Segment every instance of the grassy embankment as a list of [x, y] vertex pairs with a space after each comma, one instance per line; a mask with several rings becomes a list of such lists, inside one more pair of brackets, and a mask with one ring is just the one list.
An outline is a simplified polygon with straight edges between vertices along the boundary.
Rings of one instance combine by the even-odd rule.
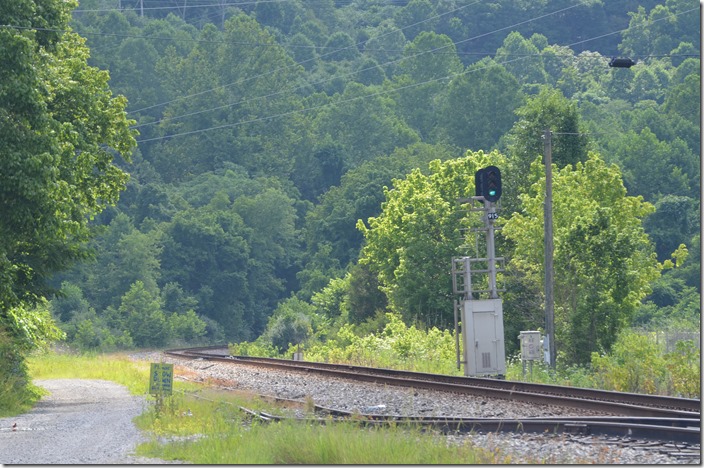
[[[248, 421], [240, 406], [274, 413], [281, 410], [252, 395], [217, 391], [207, 386], [181, 382], [176, 380], [174, 396], [165, 399], [163, 406], [150, 405], [149, 410], [135, 420], [139, 428], [153, 435], [152, 441], [138, 446], [137, 455], [161, 458], [167, 460], [182, 460], [198, 464], [476, 464], [511, 463], [510, 459], [500, 454], [467, 445], [447, 445], [444, 438], [401, 426], [389, 428], [362, 428], [352, 423], [328, 425], [293, 423], [266, 424]], [[110, 380], [125, 385], [134, 394], [147, 394], [149, 363], [132, 361], [121, 355], [97, 356], [74, 356], [47, 354], [31, 358], [29, 363], [31, 375], [36, 379], [61, 378], [85, 378]], [[176, 375], [188, 374], [185, 370], [176, 368]]]

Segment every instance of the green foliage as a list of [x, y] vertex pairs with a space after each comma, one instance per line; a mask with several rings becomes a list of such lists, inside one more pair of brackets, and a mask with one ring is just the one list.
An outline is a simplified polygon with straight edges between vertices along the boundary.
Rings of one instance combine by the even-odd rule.
[[4, 64], [0, 73], [0, 355], [0, 412], [8, 411], [8, 407], [29, 405], [39, 394], [29, 383], [24, 359], [28, 352], [63, 337], [63, 333], [55, 326], [44, 298], [50, 290], [46, 283], [51, 275], [86, 257], [85, 242], [90, 236], [89, 221], [108, 206], [116, 203], [120, 191], [124, 189], [128, 176], [116, 164], [118, 157], [128, 160], [136, 141], [125, 113], [125, 97], [114, 97], [108, 87], [109, 73], [87, 65], [89, 53], [82, 38], [69, 30], [70, 11], [78, 4], [70, 1], [48, 0], [42, 1], [22, 0], [0, 7], [0, 59]]
[[580, 134], [581, 128], [580, 116], [575, 102], [569, 100], [558, 90], [546, 86], [541, 88], [538, 94], [528, 98], [524, 105], [516, 109], [517, 121], [505, 136], [502, 145], [506, 147], [509, 170], [503, 179], [504, 193], [509, 194], [504, 205], [509, 211], [518, 211], [520, 207], [516, 199], [520, 194], [528, 192], [530, 188], [530, 166], [537, 156], [545, 153], [543, 134], [548, 129], [554, 133], [552, 148], [552, 161], [559, 168], [587, 160], [587, 139]]
[[414, 169], [419, 168], [423, 173], [427, 173], [428, 163], [435, 159], [447, 160], [456, 156], [459, 151], [449, 146], [417, 143], [407, 147], [395, 149], [392, 154], [376, 158], [348, 171], [342, 178], [339, 186], [333, 187], [322, 196], [317, 205], [307, 213], [304, 230], [306, 249], [305, 264], [298, 276], [301, 286], [301, 297], [307, 298], [327, 284], [330, 278], [342, 276], [344, 268], [358, 257], [364, 237], [355, 227], [357, 220], [379, 215], [384, 197], [383, 188], [391, 185], [393, 179], [403, 177]]
[[486, 59], [469, 66], [465, 73], [453, 78], [447, 88], [447, 94], [443, 96], [438, 128], [435, 132], [443, 139], [463, 148], [488, 151], [496, 146], [502, 136], [511, 129], [517, 119], [515, 113], [524, 100], [524, 96], [517, 81], [503, 66], [492, 60]]
[[[690, 244], [690, 241], [698, 229], [699, 219], [697, 204], [693, 198], [673, 195], [667, 195], [659, 199], [655, 204], [655, 212], [645, 219], [644, 227], [655, 244], [659, 260], [663, 261], [669, 258], [682, 245]], [[684, 257], [676, 262], [680, 267], [684, 262]]]
[[700, 347], [693, 341], [679, 341], [674, 351], [665, 355], [665, 363], [670, 375], [670, 382], [671, 388], [674, 394], [689, 398], [701, 398], [701, 366]]
[[4, 321], [8, 309], [39, 300], [47, 291], [45, 283], [49, 275], [86, 256], [81, 244], [88, 238], [88, 221], [107, 206], [115, 203], [128, 177], [115, 163], [116, 155], [128, 158], [135, 141], [124, 112], [126, 101], [123, 97], [113, 97], [108, 87], [108, 73], [87, 65], [88, 51], [80, 37], [71, 32], [47, 32], [67, 30], [73, 2], [45, 1], [39, 6], [33, 1], [26, 0], [0, 11], [0, 23], [7, 25], [22, 24], [26, 29], [0, 28], [0, 59], [6, 64], [0, 76], [0, 218], [0, 321]]
[[[557, 348], [566, 350], [568, 363], [587, 363], [592, 351], [607, 351], [614, 342], [619, 331], [628, 325], [640, 302], [649, 292], [649, 283], [659, 276], [658, 266], [650, 241], [642, 228], [642, 219], [653, 211], [653, 207], [638, 197], [628, 197], [621, 181], [620, 172], [616, 166], [607, 166], [597, 154], [591, 154], [588, 162], [553, 170], [554, 192], [553, 196], [555, 260], [555, 315]], [[543, 168], [537, 159], [532, 167], [531, 180], [535, 181], [530, 192], [521, 197], [525, 212], [513, 215], [504, 228], [504, 235], [515, 243], [514, 255], [511, 261], [515, 267], [532, 275], [536, 279], [542, 276], [543, 251], [535, 248], [535, 239], [542, 239], [544, 184]]]
[[659, 390], [658, 385], [663, 382], [666, 368], [662, 357], [654, 340], [650, 336], [631, 333], [625, 333], [619, 337], [613, 347], [613, 354], [608, 356], [601, 356], [596, 353], [592, 353], [592, 365], [597, 375], [598, 382], [603, 388], [626, 392], [647, 393], [654, 394]]
[[[473, 223], [446, 217], [457, 195], [423, 198], [423, 178], [407, 175], [417, 168], [429, 179], [428, 162], [453, 158], [467, 150], [502, 148], [506, 156], [501, 220], [526, 211], [540, 219], [537, 207], [523, 208], [518, 197], [531, 191], [530, 163], [544, 152], [542, 134], [546, 127], [553, 131], [553, 158], [558, 168], [586, 161], [589, 146], [620, 167], [629, 196], [642, 195], [657, 208], [644, 225], [665, 267], [680, 244], [686, 244], [690, 257], [663, 273], [671, 277], [638, 307], [637, 323], [693, 322], [699, 313], [700, 270], [699, 249], [700, 146], [699, 25], [686, 1], [588, 2], [555, 13], [554, 2], [366, 2], [302, 1], [185, 7], [163, 1], [140, 15], [123, 2], [123, 10], [102, 11], [101, 1], [88, 0], [71, 24], [86, 40], [67, 32], [71, 2], [18, 0], [0, 8], [1, 23], [40, 29], [1, 29], [0, 117], [0, 198], [11, 203], [0, 215], [0, 300], [33, 300], [47, 293], [43, 284], [52, 273], [85, 256], [88, 220], [101, 236], [92, 244], [97, 260], [51, 280], [53, 286], [69, 281], [68, 295], [50, 305], [70, 339], [98, 348], [135, 344], [133, 335], [109, 323], [132, 286], [140, 280], [166, 321], [150, 315], [173, 340], [180, 333], [197, 341], [204, 322], [207, 341], [250, 340], [263, 333], [278, 304], [292, 296], [312, 302], [320, 319], [311, 318], [314, 337], [322, 340], [348, 321], [372, 333], [385, 324], [387, 307], [402, 312], [405, 322], [449, 327], [451, 303], [447, 264], [460, 235], [452, 229]], [[630, 270], [607, 266], [604, 277], [587, 256], [628, 256], [632, 231], [616, 223], [608, 211], [590, 210], [561, 235], [582, 250], [572, 257], [564, 256], [562, 268], [573, 268], [564, 302], [580, 313], [563, 323], [583, 330], [595, 316], [608, 322], [604, 347], [613, 340], [614, 329], [630, 322], [631, 308], [618, 308], [608, 282], [630, 281]], [[400, 223], [407, 232], [386, 233], [395, 240], [377, 263], [358, 262], [365, 235], [353, 227], [358, 219], [383, 218], [384, 186], [393, 189], [392, 179], [400, 179], [417, 193], [397, 198], [407, 206], [430, 204], [427, 211], [406, 213]], [[511, 264], [504, 274], [506, 331], [542, 322], [541, 271]], [[607, 57], [586, 48], [639, 57], [633, 69], [609, 69]], [[141, 139], [131, 167], [117, 161], [128, 156], [136, 129]], [[499, 235], [497, 252], [514, 258], [513, 245]], [[11, 225], [28, 235], [20, 245], [2, 229]], [[530, 229], [532, 250], [539, 256], [541, 231]], [[109, 69], [111, 90], [130, 99], [111, 98], [106, 74], [86, 65]], [[470, 179], [448, 185], [472, 194]], [[117, 207], [102, 211], [126, 187]], [[125, 107], [137, 125], [124, 118]], [[574, 134], [589, 132], [589, 141]]]
[[51, 342], [63, 339], [66, 335], [55, 325], [45, 300], [31, 309], [26, 306], [14, 307], [7, 311], [0, 323], [0, 415], [11, 414], [28, 409], [42, 394], [40, 389], [32, 385], [29, 377], [25, 360], [30, 351], [47, 349]]
[[20, 352], [27, 352], [36, 349], [46, 349], [52, 342], [63, 339], [65, 335], [56, 325], [52, 318], [46, 300], [31, 309], [24, 307], [16, 307], [8, 311], [6, 326], [5, 330], [15, 339], [15, 345]]
[[31, 385], [24, 354], [16, 344], [16, 338], [0, 325], [0, 417], [12, 415], [29, 410], [42, 394], [39, 388]]
[[352, 325], [343, 325], [335, 335], [323, 343], [313, 343], [305, 348], [305, 359], [313, 361], [336, 362], [370, 366], [452, 374], [457, 372], [456, 367], [455, 339], [453, 333], [433, 327], [424, 331], [413, 326], [407, 327], [399, 314], [386, 313], [387, 322], [381, 331], [364, 336], [357, 336]]
[[290, 298], [279, 306], [270, 319], [264, 336], [272, 345], [276, 349], [280, 352], [285, 350], [292, 346], [297, 347], [302, 344], [310, 337], [313, 332], [312, 323], [314, 313], [312, 306], [296, 298]]
[[694, 197], [694, 176], [697, 172], [696, 166], [697, 158], [681, 138], [676, 138], [672, 141], [660, 141], [657, 137], [649, 128], [645, 128], [638, 134], [631, 132], [616, 139], [614, 146], [613, 157], [620, 162], [624, 176], [624, 181], [631, 195], [641, 195], [647, 200], [656, 200], [663, 195], [686, 196]]
[[357, 225], [364, 235], [366, 241], [360, 257], [360, 264], [367, 265], [371, 271], [378, 274], [380, 288], [387, 296], [391, 309], [401, 314], [408, 323], [418, 321], [430, 326], [449, 327], [452, 322], [452, 296], [451, 279], [447, 273], [450, 259], [458, 254], [462, 238], [460, 228], [464, 226], [457, 200], [473, 195], [474, 173], [480, 168], [489, 165], [504, 166], [504, 157], [496, 152], [486, 154], [480, 151], [475, 153], [470, 152], [463, 158], [445, 162], [433, 161], [430, 165], [430, 175], [426, 176], [419, 170], [414, 170], [404, 179], [395, 181], [392, 189], [385, 188], [385, 200], [380, 216], [369, 218], [366, 225], [360, 220]]
[[619, 391], [653, 394], [671, 394], [691, 398], [699, 397], [701, 391], [700, 366], [700, 350], [693, 341], [680, 341], [673, 352], [665, 353], [662, 345], [657, 342], [655, 333], [642, 334], [630, 331], [626, 331], [619, 336], [610, 355], [600, 355], [594, 352], [591, 359], [596, 381], [600, 388]]

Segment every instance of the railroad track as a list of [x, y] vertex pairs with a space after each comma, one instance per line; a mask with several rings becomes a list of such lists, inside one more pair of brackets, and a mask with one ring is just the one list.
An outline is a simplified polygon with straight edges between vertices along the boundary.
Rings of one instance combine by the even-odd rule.
[[[698, 444], [700, 440], [700, 400], [607, 391], [481, 378], [459, 377], [345, 365], [238, 356], [229, 356], [227, 347], [215, 347], [169, 350], [166, 354], [182, 358], [199, 359], [311, 373], [382, 384], [473, 395], [547, 405], [553, 405], [592, 410], [609, 416], [589, 417], [506, 419], [444, 418], [440, 420], [420, 417], [403, 417], [403, 422], [435, 427], [440, 430], [469, 431], [553, 432], [557, 433], [630, 437], [652, 440], [665, 440]], [[360, 419], [360, 415], [319, 407], [315, 409], [324, 415], [320, 420], [329, 420], [331, 415], [344, 419]], [[399, 417], [382, 415], [364, 414], [362, 419], [368, 424], [399, 423]], [[259, 415], [265, 420], [271, 415]]]

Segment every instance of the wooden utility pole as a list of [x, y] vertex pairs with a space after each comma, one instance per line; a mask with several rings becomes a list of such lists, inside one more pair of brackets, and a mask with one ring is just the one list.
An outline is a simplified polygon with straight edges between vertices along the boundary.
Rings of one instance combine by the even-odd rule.
[[545, 308], [546, 330], [546, 337], [548, 341], [549, 365], [554, 368], [556, 364], [556, 355], [554, 321], [554, 293], [553, 289], [554, 281], [553, 252], [554, 252], [553, 235], [552, 198], [552, 133], [549, 128], [544, 131], [544, 159], [546, 178], [546, 188], [544, 206], [544, 249], [545, 260], [544, 264], [545, 272]]

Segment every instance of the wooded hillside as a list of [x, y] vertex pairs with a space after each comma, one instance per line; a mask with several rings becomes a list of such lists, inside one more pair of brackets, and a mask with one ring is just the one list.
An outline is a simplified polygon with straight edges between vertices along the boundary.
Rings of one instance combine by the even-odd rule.
[[[565, 321], [560, 337], [575, 362], [583, 362], [589, 350], [607, 349], [623, 326], [663, 327], [700, 322], [700, 55], [699, 4], [689, 0], [644, 1], [292, 0], [287, 1], [81, 0], [70, 25], [90, 50], [89, 64], [109, 72], [111, 92], [127, 98], [127, 115], [138, 133], [131, 161], [115, 160], [130, 177], [118, 203], [94, 218], [93, 261], [84, 261], [51, 280], [64, 294], [49, 305], [71, 342], [85, 348], [159, 346], [177, 342], [249, 342], [264, 333], [285, 348], [297, 330], [328, 334], [345, 322], [374, 330], [390, 307], [409, 323], [447, 328], [452, 324], [450, 257], [461, 253], [463, 219], [452, 197], [473, 195], [473, 175], [480, 162], [498, 164], [504, 177], [501, 217], [507, 228], [496, 247], [507, 260], [505, 307], [508, 337], [542, 326], [542, 226], [540, 222], [542, 134], [549, 127], [555, 135], [557, 303]], [[611, 57], [629, 57], [637, 63], [631, 68], [609, 68]], [[581, 341], [596, 334], [599, 339], [587, 345]]]

